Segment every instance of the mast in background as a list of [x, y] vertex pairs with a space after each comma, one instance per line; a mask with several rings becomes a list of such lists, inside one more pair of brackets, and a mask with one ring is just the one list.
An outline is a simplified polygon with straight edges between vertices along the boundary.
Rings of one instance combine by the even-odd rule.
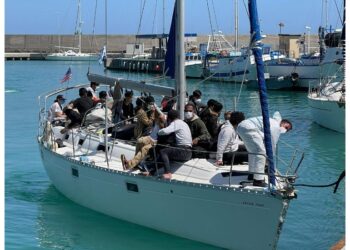
[[235, 48], [237, 52], [239, 47], [238, 42], [238, 0], [235, 0]]

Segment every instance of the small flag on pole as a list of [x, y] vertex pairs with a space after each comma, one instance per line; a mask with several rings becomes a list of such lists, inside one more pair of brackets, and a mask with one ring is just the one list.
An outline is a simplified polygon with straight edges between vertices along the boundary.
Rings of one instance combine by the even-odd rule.
[[70, 67], [69, 67], [63, 78], [62, 80], [61, 78], [61, 83], [63, 83], [71, 79], [72, 74], [71, 69]]
[[102, 64], [104, 59], [106, 56], [106, 47], [105, 44], [101, 50], [100, 49], [99, 60], [99, 64]]

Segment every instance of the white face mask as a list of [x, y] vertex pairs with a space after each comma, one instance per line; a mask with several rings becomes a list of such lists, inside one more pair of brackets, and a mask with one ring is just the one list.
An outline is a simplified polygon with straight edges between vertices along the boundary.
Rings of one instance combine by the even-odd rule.
[[287, 132], [287, 129], [283, 127], [280, 127], [280, 133], [282, 134]]
[[185, 119], [188, 120], [192, 119], [193, 115], [193, 112], [185, 112], [184, 115]]
[[199, 104], [197, 103], [201, 103], [201, 99], [197, 99], [196, 98], [195, 103]]

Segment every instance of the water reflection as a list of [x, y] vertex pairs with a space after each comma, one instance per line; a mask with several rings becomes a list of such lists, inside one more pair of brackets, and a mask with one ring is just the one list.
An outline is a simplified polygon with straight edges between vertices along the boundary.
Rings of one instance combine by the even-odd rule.
[[[42, 200], [39, 205], [36, 227], [40, 247], [47, 249], [102, 249], [106, 250], [111, 249], [126, 249], [130, 250], [149, 249], [156, 250], [189, 248], [191, 249], [212, 250], [217, 248], [196, 242], [173, 236], [110, 217], [93, 211], [78, 205], [72, 202], [59, 193], [51, 184], [46, 191]], [[162, 214], [158, 216], [163, 219], [166, 224], [166, 215]], [[142, 213], [141, 207], [139, 212]]]

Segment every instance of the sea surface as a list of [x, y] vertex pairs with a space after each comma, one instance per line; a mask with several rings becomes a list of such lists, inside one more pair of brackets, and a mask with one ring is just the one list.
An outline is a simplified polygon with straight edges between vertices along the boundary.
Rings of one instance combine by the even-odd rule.
[[[68, 85], [87, 83], [86, 72], [93, 72], [140, 80], [155, 77], [150, 75], [122, 72], [104, 71], [103, 67], [95, 63], [31, 61], [5, 61], [5, 68], [5, 245], [6, 249], [104, 249], [120, 249], [125, 250], [156, 249], [219, 249], [212, 246], [173, 236], [103, 215], [73, 203], [57, 191], [48, 178], [42, 164], [36, 140], [38, 121], [38, 95], [67, 85], [59, 83], [70, 65], [72, 72], [72, 78]], [[300, 168], [297, 183], [316, 184], [326, 184], [334, 182], [345, 168], [345, 135], [323, 128], [312, 122], [310, 110], [307, 104], [307, 93], [303, 92], [269, 91], [270, 114], [277, 110], [286, 118], [293, 122], [293, 130], [282, 137], [283, 141], [305, 152], [305, 158]], [[296, 249], [320, 250], [328, 249], [345, 235], [345, 184], [342, 182], [337, 193], [333, 194], [333, 188], [320, 188], [298, 187], [298, 198], [291, 202], [278, 244], [279, 250]], [[224, 103], [225, 110], [231, 110], [235, 102], [238, 110], [244, 111], [247, 117], [259, 115], [260, 109], [258, 92], [243, 87], [239, 96], [241, 86], [237, 84], [192, 80], [187, 80], [189, 94], [195, 89], [200, 89], [204, 95], [202, 99], [205, 103], [210, 98], [217, 99]], [[158, 84], [172, 86], [174, 81], [162, 80]], [[252, 241], [255, 235], [250, 235]]]

